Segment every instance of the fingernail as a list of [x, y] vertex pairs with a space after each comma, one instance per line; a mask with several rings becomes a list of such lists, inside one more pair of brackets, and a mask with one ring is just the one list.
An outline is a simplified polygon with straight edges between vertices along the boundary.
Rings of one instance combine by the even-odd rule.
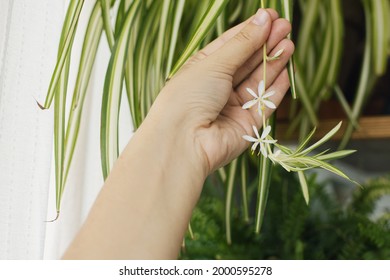
[[264, 10], [263, 9], [259, 9], [255, 15], [253, 20], [252, 20], [254, 24], [261, 26], [265, 24], [268, 21], [269, 17], [268, 13]]

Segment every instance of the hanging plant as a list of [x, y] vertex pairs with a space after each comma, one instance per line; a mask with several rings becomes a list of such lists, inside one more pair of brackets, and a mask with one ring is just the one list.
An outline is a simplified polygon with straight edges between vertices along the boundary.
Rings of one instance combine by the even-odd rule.
[[[267, 1], [240, 1], [218, 0], [209, 1], [179, 0], [148, 1], [136, 0], [96, 0], [86, 30], [70, 109], [67, 113], [64, 106], [69, 95], [67, 86], [73, 42], [84, 0], [71, 0], [64, 22], [59, 48], [58, 58], [49, 87], [46, 101], [40, 106], [43, 110], [49, 108], [54, 100], [54, 137], [57, 219], [60, 213], [61, 202], [79, 133], [80, 125], [88, 85], [99, 44], [106, 40], [112, 52], [106, 73], [102, 97], [100, 143], [102, 174], [106, 178], [119, 154], [118, 137], [119, 110], [121, 106], [129, 106], [135, 131], [139, 127], [165, 82], [173, 76], [193, 53], [232, 26], [254, 14], [259, 6], [276, 8], [284, 18], [292, 22], [293, 0]], [[322, 168], [350, 180], [346, 174], [328, 162], [348, 155], [355, 151], [348, 150], [314, 153], [318, 148], [327, 141], [340, 129], [341, 122], [321, 139], [310, 145], [318, 120], [316, 112], [322, 99], [335, 91], [350, 120], [342, 144], [346, 144], [361, 112], [363, 101], [376, 76], [382, 74], [386, 66], [390, 34], [388, 21], [390, 10], [387, 0], [372, 1], [362, 0], [366, 16], [367, 35], [364, 59], [355, 103], [351, 108], [344, 100], [337, 79], [343, 52], [343, 16], [340, 0], [322, 1], [297, 1], [302, 16], [295, 59], [287, 65], [293, 99], [297, 98], [290, 107], [294, 117], [290, 130], [300, 127], [300, 143], [295, 150], [285, 146], [275, 137], [275, 116], [266, 121], [264, 109], [276, 107], [268, 98], [274, 93], [267, 90], [267, 65], [283, 56], [283, 50], [276, 50], [273, 55], [268, 56], [266, 43], [263, 49], [263, 78], [256, 89], [246, 89], [253, 99], [244, 105], [242, 109], [257, 108], [262, 124], [261, 133], [253, 126], [256, 137], [243, 135], [244, 139], [252, 143], [251, 152], [258, 155], [258, 159], [245, 153], [228, 166], [217, 171], [219, 181], [226, 185], [226, 213], [227, 241], [231, 243], [230, 228], [230, 212], [234, 186], [240, 177], [244, 220], [250, 220], [247, 187], [249, 183], [248, 169], [250, 165], [256, 166], [258, 179], [257, 210], [255, 216], [255, 231], [260, 232], [267, 199], [271, 172], [274, 164], [279, 164], [288, 172], [297, 172], [305, 202], [309, 204], [309, 192], [304, 173], [307, 169]], [[121, 104], [122, 92], [126, 94], [128, 104]], [[320, 30], [314, 33], [314, 26]], [[294, 65], [299, 71], [295, 74]]]

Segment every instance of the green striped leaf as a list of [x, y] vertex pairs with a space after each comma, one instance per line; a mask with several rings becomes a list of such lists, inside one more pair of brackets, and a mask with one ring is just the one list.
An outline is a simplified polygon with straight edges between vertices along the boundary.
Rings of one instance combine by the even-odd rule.
[[331, 19], [330, 23], [332, 27], [332, 54], [330, 57], [329, 65], [329, 69], [327, 75], [327, 87], [333, 88], [336, 82], [338, 77], [343, 48], [344, 26], [342, 15], [341, 6], [340, 0], [331, 0], [330, 4], [331, 14]]
[[118, 156], [118, 124], [120, 105], [124, 75], [124, 71], [131, 25], [140, 6], [141, 1], [134, 0], [131, 5], [131, 7], [126, 16], [124, 24], [118, 39], [115, 43], [107, 71], [104, 87], [102, 104], [101, 121], [101, 149], [102, 169], [104, 178], [106, 179], [114, 163]]
[[59, 62], [62, 58], [63, 54], [63, 49], [67, 43], [69, 47], [68, 54], [64, 58], [64, 64], [60, 72], [53, 92], [54, 100], [54, 149], [55, 171], [56, 199], [56, 210], [57, 214], [54, 220], [55, 220], [59, 217], [61, 201], [64, 187], [62, 183], [64, 175], [64, 151], [65, 129], [65, 119], [66, 99], [70, 66], [70, 53], [74, 38], [74, 31], [72, 34], [71, 27], [75, 23], [74, 19], [77, 13], [78, 9], [81, 11], [82, 3], [73, 1], [69, 5], [63, 26], [59, 45], [58, 56]]
[[373, 56], [374, 70], [377, 75], [383, 75], [387, 68], [388, 52], [387, 54], [388, 43], [389, 23], [390, 25], [389, 17], [390, 17], [387, 0], [376, 0], [374, 1], [370, 1], [372, 8], [372, 24]]
[[306, 178], [303, 172], [304, 171], [299, 171], [297, 172], [301, 188], [303, 196], [304, 196], [305, 201], [308, 206], [309, 203], [309, 192], [307, 183]]
[[237, 165], [237, 158], [230, 163], [229, 170], [229, 172], [227, 184], [226, 201], [225, 208], [225, 217], [226, 231], [226, 235], [227, 243], [230, 244], [232, 243], [231, 232], [231, 213], [233, 194], [234, 184], [236, 175]]
[[[369, 91], [370, 84], [373, 80], [371, 64], [372, 64], [371, 58], [372, 56], [372, 15], [370, 10], [369, 1], [363, 0], [362, 2], [364, 7], [366, 27], [366, 35], [364, 51], [363, 62], [361, 69], [358, 86], [356, 91], [355, 98], [352, 108], [352, 118], [357, 120], [361, 113], [367, 94]], [[345, 131], [341, 142], [338, 149], [343, 149], [349, 141], [353, 132], [354, 128], [353, 124], [349, 123]]]
[[318, 160], [325, 161], [333, 160], [343, 158], [351, 154], [356, 152], [356, 150], [340, 150], [342, 151], [338, 151], [331, 153], [320, 155], [316, 155], [316, 157]]
[[[49, 108], [52, 102], [58, 82], [60, 78], [63, 68], [67, 59], [70, 55], [71, 46], [77, 29], [78, 20], [85, 0], [73, 0], [70, 4], [66, 18], [65, 19], [65, 23], [69, 21], [69, 25], [64, 23], [64, 29], [62, 35], [66, 34], [63, 40], [62, 45], [60, 42], [60, 49], [57, 62], [54, 70], [52, 76], [49, 86], [47, 95], [44, 104], [39, 106], [43, 109]], [[71, 14], [69, 11], [72, 11]]]
[[199, 23], [194, 34], [187, 45], [181, 56], [176, 63], [168, 78], [170, 78], [174, 75], [193, 53], [207, 34], [216, 21], [219, 15], [228, 2], [228, 0], [215, 0], [212, 2], [210, 2], [208, 9]]
[[337, 125], [324, 136], [318, 141], [313, 144], [301, 152], [297, 153], [297, 155], [304, 155], [312, 151], [326, 142], [331, 138], [332, 138], [335, 133], [339, 130], [342, 124], [342, 122], [339, 122]]
[[69, 113], [68, 124], [66, 130], [64, 160], [64, 165], [63, 188], [65, 185], [78, 137], [84, 102], [90, 78], [101, 36], [103, 30], [102, 9], [99, 1], [97, 1], [91, 13], [84, 38], [76, 82], [74, 88], [71, 106]]
[[110, 9], [111, 7], [110, 0], [100, 0], [102, 12], [103, 21], [104, 25], [104, 29], [107, 39], [111, 51], [115, 43], [114, 32], [111, 27], [110, 18]]
[[[290, 87], [293, 99], [296, 99], [297, 97], [295, 79], [294, 59], [292, 55], [287, 65], [288, 75], [289, 75]], [[285, 0], [281, 1], [281, 6], [282, 16], [287, 19], [290, 23], [292, 23], [293, 5], [293, 1], [291, 0]], [[291, 39], [291, 32], [288, 36], [289, 39]]]

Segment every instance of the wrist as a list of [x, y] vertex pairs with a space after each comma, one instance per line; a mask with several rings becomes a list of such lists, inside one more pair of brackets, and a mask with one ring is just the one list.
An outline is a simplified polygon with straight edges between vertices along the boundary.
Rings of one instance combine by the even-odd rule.
[[171, 188], [173, 192], [188, 196], [196, 202], [201, 191], [204, 182], [208, 174], [208, 167], [199, 152], [194, 134], [194, 130], [184, 122], [170, 122], [169, 119], [176, 119], [165, 115], [163, 119], [151, 111], [130, 142], [128, 152], [134, 154], [126, 158], [142, 158], [146, 159], [145, 168], [151, 168], [152, 174], [156, 174]]
[[[198, 139], [199, 121], [197, 120], [198, 114], [193, 118], [193, 110], [180, 100], [173, 100], [169, 94], [163, 90], [158, 97], [140, 128], [143, 134], [148, 134], [148, 137], [157, 142], [155, 145], [166, 151], [168, 158], [163, 160], [172, 163], [173, 159], [178, 160], [182, 167], [188, 166], [190, 173], [190, 177], [194, 176], [193, 181], [201, 178], [202, 183], [210, 173], [210, 168], [207, 156], [201, 146]], [[172, 102], [182, 105], [172, 106]]]

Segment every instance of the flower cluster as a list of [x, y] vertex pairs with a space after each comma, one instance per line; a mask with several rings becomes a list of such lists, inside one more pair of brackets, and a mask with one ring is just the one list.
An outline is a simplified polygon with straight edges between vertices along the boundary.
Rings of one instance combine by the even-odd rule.
[[[251, 147], [252, 155], [259, 148], [257, 155], [261, 154], [274, 163], [279, 163], [286, 171], [293, 171], [298, 173], [305, 199], [308, 203], [308, 196], [307, 185], [304, 178], [303, 171], [313, 168], [322, 168], [332, 172], [353, 182], [348, 176], [338, 169], [327, 162], [328, 161], [346, 156], [354, 152], [353, 150], [346, 150], [329, 153], [324, 152], [314, 155], [310, 155], [314, 150], [327, 141], [341, 128], [341, 122], [317, 142], [308, 147], [306, 147], [314, 134], [315, 129], [310, 133], [298, 148], [294, 151], [287, 147], [281, 145], [270, 135], [272, 127], [266, 123], [265, 109], [276, 109], [276, 105], [269, 99], [276, 93], [272, 90], [266, 92], [266, 87], [265, 82], [266, 78], [265, 71], [267, 61], [272, 61], [278, 59], [283, 52], [283, 49], [276, 52], [275, 56], [269, 57], [264, 54], [265, 58], [263, 62], [264, 70], [263, 80], [259, 82], [256, 93], [250, 88], [246, 88], [247, 92], [254, 98], [245, 103], [242, 108], [246, 110], [256, 106], [258, 114], [262, 120], [263, 131], [260, 136], [257, 126], [252, 126], [255, 137], [248, 135], [242, 136], [244, 140], [253, 143]], [[274, 145], [278, 148], [274, 153], [271, 145]]]
[[[258, 146], [260, 147], [258, 154], [259, 156], [260, 152], [263, 156], [267, 158], [269, 154], [272, 154], [272, 149], [270, 148], [270, 144], [274, 144], [278, 141], [275, 140], [269, 135], [271, 131], [271, 126], [266, 126], [265, 116], [265, 112], [266, 108], [272, 109], [276, 109], [276, 105], [268, 98], [272, 97], [276, 92], [272, 90], [267, 92], [265, 91], [266, 87], [265, 82], [265, 74], [264, 79], [259, 82], [257, 89], [257, 94], [250, 88], [246, 88], [247, 92], [254, 98], [245, 103], [242, 107], [244, 110], [249, 109], [256, 105], [257, 105], [257, 111], [259, 115], [262, 119], [263, 127], [263, 131], [260, 137], [256, 126], [252, 126], [254, 132], [257, 139], [249, 135], [244, 135], [243, 138], [247, 141], [254, 143], [251, 148], [253, 154]], [[265, 54], [264, 67], [267, 61], [272, 61], [280, 58], [281, 55], [285, 49], [281, 49], [274, 54], [271, 58], [266, 55]]]

